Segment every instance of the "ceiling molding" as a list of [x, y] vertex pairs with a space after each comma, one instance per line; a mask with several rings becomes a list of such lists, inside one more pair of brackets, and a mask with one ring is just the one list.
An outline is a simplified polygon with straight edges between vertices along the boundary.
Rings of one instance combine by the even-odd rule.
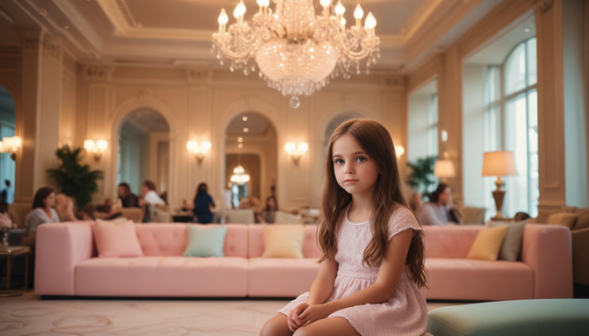
[[450, 29], [456, 25], [478, 6], [484, 0], [472, 0], [468, 1], [458, 0], [439, 0], [438, 5], [428, 18], [424, 21], [421, 24], [406, 42], [405, 49], [408, 61], [411, 62], [434, 46], [438, 40], [446, 34]]

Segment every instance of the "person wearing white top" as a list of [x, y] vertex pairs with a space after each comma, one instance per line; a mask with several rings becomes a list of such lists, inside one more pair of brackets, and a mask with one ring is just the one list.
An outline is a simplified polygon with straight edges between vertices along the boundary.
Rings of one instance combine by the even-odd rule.
[[145, 180], [142, 186], [143, 199], [143, 203], [155, 205], [165, 205], [165, 202], [158, 195], [156, 191], [155, 185], [152, 181], [148, 180]]

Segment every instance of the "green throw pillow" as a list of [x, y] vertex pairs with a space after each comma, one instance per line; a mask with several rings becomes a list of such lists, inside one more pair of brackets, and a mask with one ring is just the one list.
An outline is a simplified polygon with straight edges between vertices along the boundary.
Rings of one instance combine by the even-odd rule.
[[526, 221], [516, 222], [495, 222], [491, 221], [489, 227], [496, 227], [507, 226], [508, 228], [502, 244], [498, 258], [498, 260], [517, 261], [521, 250], [522, 243], [525, 227]]
[[224, 250], [224, 244], [227, 228], [226, 226], [210, 227], [205, 227], [194, 225], [187, 225], [188, 235], [188, 240], [186, 249], [183, 255], [185, 256], [200, 257], [224, 257], [223, 248]]

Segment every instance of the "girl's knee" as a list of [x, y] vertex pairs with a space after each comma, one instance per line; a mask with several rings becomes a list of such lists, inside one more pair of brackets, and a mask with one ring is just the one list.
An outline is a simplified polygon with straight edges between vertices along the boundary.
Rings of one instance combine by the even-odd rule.
[[260, 331], [260, 336], [289, 336], [293, 334], [289, 329], [285, 318], [281, 318], [280, 316], [275, 316], [277, 317], [272, 318], [265, 323]]
[[305, 327], [299, 327], [301, 328], [297, 329], [293, 335], [294, 336], [314, 336], [317, 334], [313, 332], [312, 329], [307, 326], [303, 326]]

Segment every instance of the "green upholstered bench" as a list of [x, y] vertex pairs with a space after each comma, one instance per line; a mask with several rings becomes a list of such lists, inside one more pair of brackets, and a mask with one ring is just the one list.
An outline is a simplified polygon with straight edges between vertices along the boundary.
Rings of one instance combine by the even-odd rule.
[[475, 336], [499, 335], [503, 336], [548, 335], [589, 335], [589, 299], [537, 299], [535, 300], [524, 300], [493, 302], [455, 306], [440, 308], [430, 311], [427, 318], [427, 331], [435, 336], [460, 336], [464, 335]]

